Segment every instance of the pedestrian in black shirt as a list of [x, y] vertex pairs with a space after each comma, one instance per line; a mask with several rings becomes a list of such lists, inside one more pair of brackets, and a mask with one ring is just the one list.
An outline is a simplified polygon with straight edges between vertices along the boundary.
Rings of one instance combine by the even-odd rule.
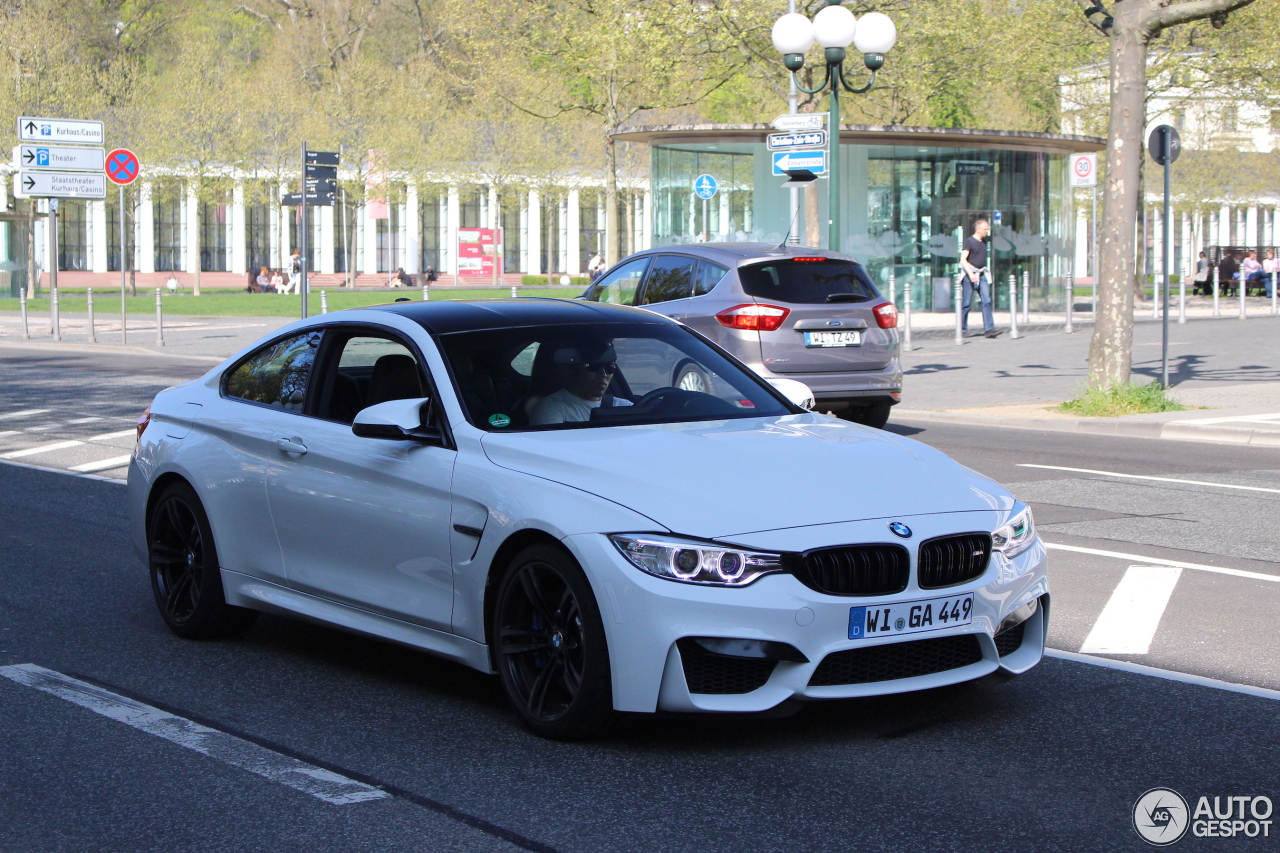
[[987, 264], [988, 246], [984, 241], [991, 231], [987, 219], [979, 219], [974, 224], [974, 233], [964, 241], [960, 256], [963, 282], [962, 319], [962, 334], [967, 334], [968, 315], [974, 290], [977, 289], [981, 303], [985, 337], [993, 338], [1001, 333], [994, 327], [990, 274]]

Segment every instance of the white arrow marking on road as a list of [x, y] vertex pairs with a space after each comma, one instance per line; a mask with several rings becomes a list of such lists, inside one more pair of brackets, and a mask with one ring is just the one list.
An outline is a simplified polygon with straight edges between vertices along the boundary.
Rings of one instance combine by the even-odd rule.
[[68, 448], [80, 445], [84, 442], [76, 440], [54, 442], [21, 450], [7, 452], [0, 455], [0, 459], [14, 459]]
[[343, 805], [387, 798], [392, 795], [383, 790], [288, 756], [222, 731], [217, 730], [52, 670], [31, 663], [0, 667], [0, 675], [17, 683], [52, 695], [108, 718], [233, 766], [256, 774], [332, 804]]
[[1167, 566], [1130, 566], [1098, 618], [1080, 650], [1081, 654], [1147, 654], [1164, 612], [1182, 571], [1180, 568]]
[[1098, 470], [1024, 463], [1018, 463], [1015, 467], [1022, 467], [1083, 473], [1122, 478], [1173, 483], [1205, 486], [1280, 494], [1280, 489], [1242, 485], [1142, 475], [1136, 475]]

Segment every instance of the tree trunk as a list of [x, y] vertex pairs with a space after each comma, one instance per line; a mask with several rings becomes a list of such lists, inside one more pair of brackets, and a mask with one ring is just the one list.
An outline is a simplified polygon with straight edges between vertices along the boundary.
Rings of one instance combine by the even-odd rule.
[[619, 260], [619, 244], [617, 224], [618, 183], [617, 178], [616, 147], [611, 137], [606, 140], [605, 158], [606, 162], [605, 213], [606, 217], [604, 262], [606, 267]]
[[1136, 254], [1133, 246], [1139, 202], [1141, 161], [1144, 154], [1141, 139], [1145, 118], [1147, 34], [1135, 19], [1139, 10], [1116, 4], [1115, 27], [1110, 39], [1110, 122], [1107, 150], [1107, 171], [1099, 252], [1100, 274], [1096, 322], [1090, 347], [1089, 386], [1099, 390], [1126, 384], [1130, 379], [1132, 346], [1133, 290]]

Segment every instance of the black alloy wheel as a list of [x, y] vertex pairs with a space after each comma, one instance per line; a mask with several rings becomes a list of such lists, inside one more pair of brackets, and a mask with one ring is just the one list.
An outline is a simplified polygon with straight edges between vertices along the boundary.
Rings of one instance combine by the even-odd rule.
[[228, 605], [225, 601], [216, 552], [208, 519], [198, 498], [187, 483], [175, 482], [165, 489], [153, 506], [147, 526], [149, 565], [153, 592], [160, 614], [171, 631], [186, 639], [202, 639], [231, 636], [246, 630], [256, 617], [256, 612]]
[[495, 660], [504, 691], [525, 725], [536, 734], [553, 739], [580, 739], [603, 732], [613, 720], [611, 681], [603, 625], [597, 604], [585, 577], [570, 555], [554, 545], [547, 544], [528, 547], [513, 560], [498, 588], [492, 632], [495, 646]]

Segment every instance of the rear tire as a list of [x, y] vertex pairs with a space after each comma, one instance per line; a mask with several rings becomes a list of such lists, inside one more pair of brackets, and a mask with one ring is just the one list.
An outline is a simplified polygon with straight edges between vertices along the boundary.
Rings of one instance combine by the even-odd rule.
[[693, 363], [685, 363], [676, 373], [673, 386], [682, 390], [704, 393], [712, 393], [712, 381], [705, 371]]
[[257, 617], [258, 612], [228, 605], [225, 600], [217, 554], [208, 518], [194, 490], [186, 482], [175, 482], [166, 487], [154, 504], [147, 523], [148, 560], [153, 594], [162, 619], [174, 634], [187, 639], [210, 639], [234, 636], [246, 630]]
[[504, 692], [526, 728], [542, 737], [559, 740], [576, 740], [594, 737], [610, 728], [617, 716], [613, 708], [610, 667], [603, 621], [587, 578], [572, 557], [557, 545], [535, 544], [523, 550], [513, 559], [499, 583], [491, 627], [495, 662]]
[[846, 414], [841, 412], [841, 416], [856, 423], [882, 430], [888, 421], [892, 404], [888, 402], [879, 401], [865, 405], [852, 405]]

